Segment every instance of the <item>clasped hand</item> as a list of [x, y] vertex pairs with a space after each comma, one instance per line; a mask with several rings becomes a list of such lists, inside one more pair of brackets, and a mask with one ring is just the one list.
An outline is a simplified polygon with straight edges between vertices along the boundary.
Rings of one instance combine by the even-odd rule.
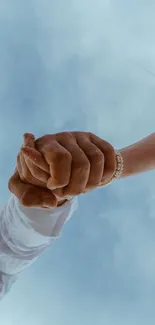
[[43, 136], [36, 140], [33, 134], [28, 133], [24, 134], [24, 142], [17, 157], [17, 166], [13, 175], [9, 181], [9, 189], [20, 201], [25, 207], [46, 207], [51, 208], [60, 205], [70, 198], [79, 194], [88, 192], [107, 182], [114, 175], [116, 168], [116, 162], [115, 151], [112, 145], [93, 134], [88, 132], [62, 132], [55, 134], [48, 134]]

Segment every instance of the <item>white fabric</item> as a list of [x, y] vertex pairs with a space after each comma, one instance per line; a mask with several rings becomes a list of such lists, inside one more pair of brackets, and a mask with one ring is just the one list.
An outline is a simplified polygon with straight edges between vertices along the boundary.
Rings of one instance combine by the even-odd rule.
[[62, 227], [66, 223], [77, 208], [77, 198], [74, 198], [58, 208], [51, 209], [31, 208], [26, 208], [20, 204], [19, 200], [13, 195], [11, 195], [7, 205], [0, 210], [0, 299], [8, 291], [13, 282], [15, 282], [19, 272], [20, 272], [34, 262], [52, 243], [54, 239], [59, 238]]

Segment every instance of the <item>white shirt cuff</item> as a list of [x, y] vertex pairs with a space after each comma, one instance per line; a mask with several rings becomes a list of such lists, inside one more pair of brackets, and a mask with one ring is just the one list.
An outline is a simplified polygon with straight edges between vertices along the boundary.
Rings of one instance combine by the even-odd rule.
[[54, 239], [58, 237], [63, 226], [70, 218], [74, 212], [77, 208], [77, 198], [74, 198], [69, 201], [65, 202], [62, 206], [52, 209], [34, 208], [28, 208], [23, 206], [16, 197], [12, 194], [5, 209], [6, 209], [6, 216], [7, 230], [13, 239], [19, 243], [27, 247], [36, 247], [42, 245], [47, 245]]

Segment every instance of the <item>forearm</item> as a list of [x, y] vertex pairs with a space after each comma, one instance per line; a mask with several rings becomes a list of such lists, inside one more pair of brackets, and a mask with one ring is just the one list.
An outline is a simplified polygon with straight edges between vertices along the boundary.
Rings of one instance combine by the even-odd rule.
[[10, 199], [4, 208], [0, 210], [0, 299], [6, 294], [14, 282], [17, 278], [19, 273], [34, 262], [49, 246], [53, 241], [55, 239], [59, 237], [63, 226], [73, 213], [77, 207], [76, 198], [72, 199], [70, 202], [66, 202], [63, 206], [52, 210], [37, 208], [27, 208], [23, 207], [15, 196], [11, 195]]
[[42, 253], [55, 239], [59, 237], [63, 227], [66, 222], [70, 218], [77, 207], [76, 197], [74, 198], [62, 206], [52, 209], [30, 208], [24, 207], [14, 195], [11, 195], [7, 204], [0, 212], [0, 271], [7, 274], [16, 274], [36, 260]]
[[147, 137], [127, 147], [123, 148], [119, 150], [121, 153], [123, 157], [124, 161], [124, 168], [123, 173], [121, 177], [127, 177], [140, 173], [155, 169], [155, 132]]

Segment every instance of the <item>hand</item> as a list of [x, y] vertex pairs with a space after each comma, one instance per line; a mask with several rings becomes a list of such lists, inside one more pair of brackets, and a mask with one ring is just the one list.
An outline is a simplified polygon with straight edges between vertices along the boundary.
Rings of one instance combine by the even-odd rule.
[[8, 183], [9, 190], [19, 199], [20, 203], [26, 207], [34, 207], [49, 208], [53, 208], [57, 206], [57, 200], [56, 198], [49, 189], [40, 187], [26, 183], [24, 183], [21, 179], [17, 170], [16, 168], [13, 175], [10, 179]]
[[[110, 144], [91, 133], [85, 132], [63, 132], [61, 133], [46, 135], [40, 138], [35, 141], [35, 148], [26, 145], [20, 150], [29, 163], [31, 162], [31, 166], [29, 168], [31, 174], [37, 176], [37, 172], [36, 167], [43, 168], [43, 161], [40, 159], [44, 157], [46, 165], [46, 170], [44, 167], [44, 174], [38, 179], [41, 181], [48, 187], [57, 198], [66, 198], [88, 192], [94, 189], [100, 185], [106, 183], [114, 174], [116, 167], [115, 149]], [[50, 173], [50, 177], [48, 178], [48, 173]]]
[[[8, 185], [9, 189], [20, 201], [24, 206], [31, 207], [41, 207], [50, 208], [62, 205], [66, 200], [59, 200], [59, 202], [49, 189], [47, 189], [46, 185], [47, 181], [50, 176], [48, 172], [49, 172], [49, 167], [48, 165], [40, 153], [36, 149], [35, 155], [38, 165], [41, 165], [41, 168], [38, 167], [31, 162], [28, 158], [23, 155], [21, 151], [19, 153], [17, 157], [17, 167], [13, 175], [10, 179]], [[23, 147], [30, 147], [35, 151], [35, 137], [31, 134], [24, 134], [24, 142]], [[32, 172], [31, 174], [30, 169]]]
[[[47, 188], [47, 182], [50, 176], [50, 170], [49, 166], [40, 152], [35, 149], [35, 139], [34, 135], [29, 133], [25, 133], [23, 137], [24, 137], [24, 142], [20, 151], [17, 157], [17, 169], [21, 179], [23, 182], [35, 185], [41, 187]], [[24, 150], [29, 150], [31, 147], [31, 153], [33, 156], [33, 162], [28, 156], [22, 152], [22, 148], [27, 148]]]

